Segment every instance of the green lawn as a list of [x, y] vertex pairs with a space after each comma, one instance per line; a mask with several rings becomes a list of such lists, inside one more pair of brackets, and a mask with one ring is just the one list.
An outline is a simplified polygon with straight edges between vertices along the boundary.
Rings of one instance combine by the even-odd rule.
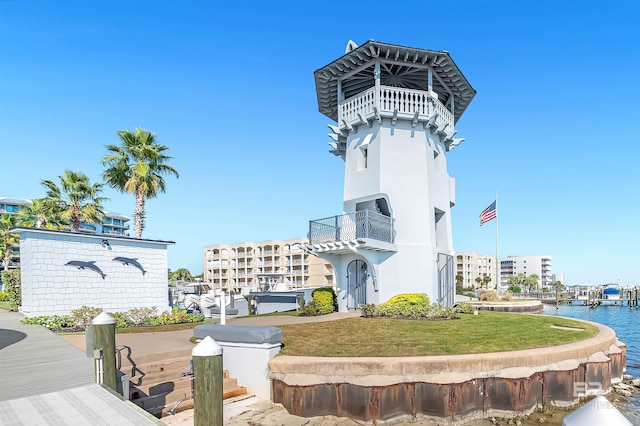
[[0, 301], [0, 309], [7, 310], [11, 311], [10, 310], [12, 309], [9, 303], [10, 302], [4, 301]]
[[[581, 340], [594, 336], [597, 332], [597, 328], [586, 323], [563, 318], [534, 315], [516, 314], [483, 311], [478, 315], [461, 315], [461, 319], [442, 321], [400, 320], [372, 318], [354, 318], [334, 321], [278, 326], [284, 333], [282, 355], [342, 357], [356, 356], [417, 356], [479, 353], [509, 351], [550, 346]], [[577, 328], [581, 331], [557, 329], [550, 326]]]

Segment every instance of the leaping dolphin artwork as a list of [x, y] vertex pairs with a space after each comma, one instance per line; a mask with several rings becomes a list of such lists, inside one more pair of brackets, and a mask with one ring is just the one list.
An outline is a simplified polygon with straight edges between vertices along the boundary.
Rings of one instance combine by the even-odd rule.
[[98, 273], [102, 278], [104, 280], [106, 276], [99, 267], [95, 265], [95, 261], [70, 261], [65, 264], [65, 266], [70, 266], [75, 267], [80, 270], [89, 269], [94, 271]]
[[143, 267], [137, 260], [137, 258], [118, 257], [114, 257], [113, 261], [122, 263], [124, 265], [130, 265], [135, 267], [142, 271], [143, 276], [144, 276], [146, 272]]

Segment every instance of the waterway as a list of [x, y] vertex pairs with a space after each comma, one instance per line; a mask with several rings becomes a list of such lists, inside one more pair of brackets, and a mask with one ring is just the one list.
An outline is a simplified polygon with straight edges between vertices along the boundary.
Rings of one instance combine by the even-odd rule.
[[[555, 315], [591, 321], [606, 325], [615, 330], [618, 339], [625, 343], [627, 347], [627, 373], [636, 378], [640, 378], [640, 331], [638, 327], [640, 323], [640, 309], [610, 305], [602, 305], [595, 308], [591, 308], [584, 306], [575, 306], [563, 305], [557, 309], [552, 305], [546, 305], [544, 311], [545, 315]], [[636, 393], [630, 398], [619, 397], [611, 393], [609, 398], [629, 419], [635, 425], [640, 425], [640, 394]]]

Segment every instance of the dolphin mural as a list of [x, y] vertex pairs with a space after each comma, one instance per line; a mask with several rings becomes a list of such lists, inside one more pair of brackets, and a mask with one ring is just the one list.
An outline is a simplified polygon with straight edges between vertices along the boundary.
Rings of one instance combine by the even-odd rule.
[[102, 278], [104, 280], [106, 276], [99, 267], [95, 265], [95, 261], [70, 261], [65, 264], [65, 266], [71, 266], [81, 270], [88, 269], [92, 270], [98, 273]]
[[130, 265], [135, 267], [142, 271], [143, 276], [144, 276], [146, 272], [143, 268], [143, 267], [137, 260], [137, 258], [118, 257], [114, 257], [113, 261], [122, 263], [124, 265]]

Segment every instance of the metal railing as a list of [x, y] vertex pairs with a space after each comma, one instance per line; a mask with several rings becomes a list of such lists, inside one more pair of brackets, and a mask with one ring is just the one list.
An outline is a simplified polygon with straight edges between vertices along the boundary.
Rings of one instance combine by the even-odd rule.
[[340, 241], [349, 241], [364, 238], [393, 243], [395, 239], [394, 220], [393, 218], [368, 210], [354, 212], [310, 221], [309, 224], [309, 240], [310, 244], [316, 244]]
[[455, 299], [455, 274], [454, 270], [455, 266], [454, 256], [443, 253], [438, 253], [437, 261], [438, 277], [438, 303], [445, 307], [453, 306]]

